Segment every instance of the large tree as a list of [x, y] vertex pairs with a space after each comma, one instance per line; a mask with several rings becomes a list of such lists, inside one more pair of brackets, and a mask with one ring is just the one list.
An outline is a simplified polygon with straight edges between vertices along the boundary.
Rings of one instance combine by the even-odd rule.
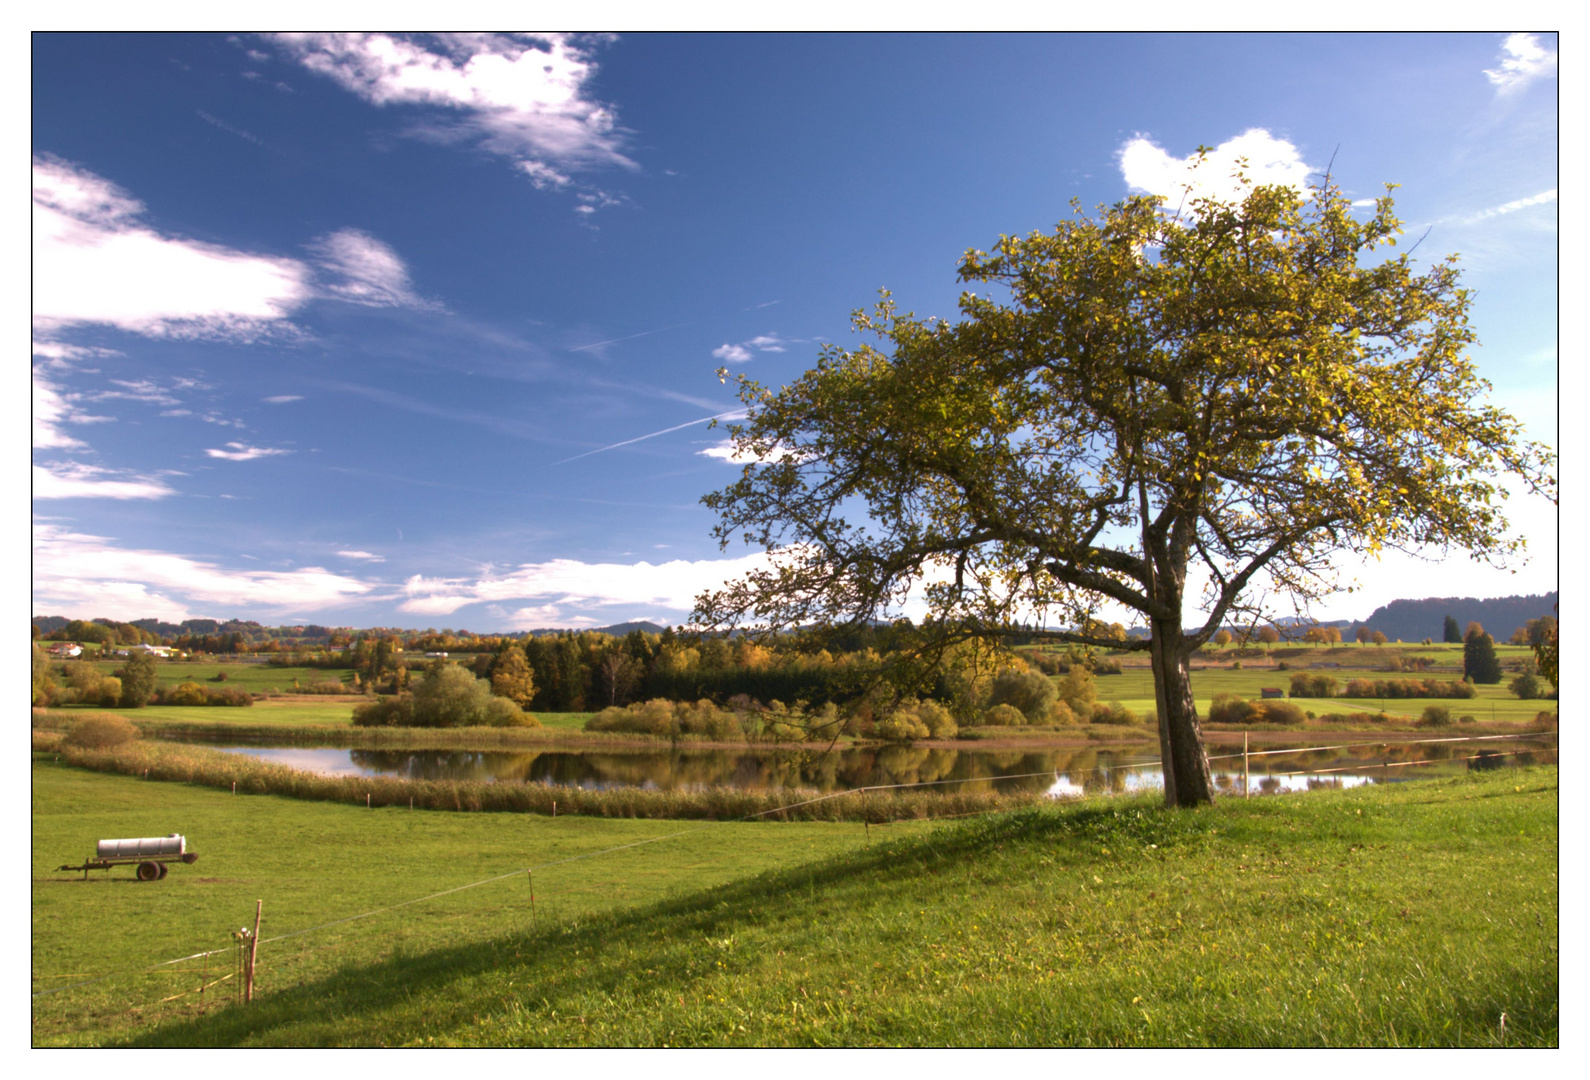
[[[719, 514], [719, 543], [740, 539], [774, 553], [769, 566], [698, 600], [699, 627], [854, 626], [898, 610], [913, 588], [926, 603], [918, 653], [928, 664], [967, 639], [991, 641], [1015, 625], [1041, 621], [1055, 639], [1150, 651], [1168, 804], [1210, 802], [1214, 792], [1188, 672], [1188, 656], [1234, 616], [1273, 617], [1277, 598], [1299, 610], [1338, 587], [1333, 560], [1391, 549], [1456, 548], [1496, 561], [1517, 553], [1498, 508], [1509, 473], [1535, 492], [1554, 493], [1546, 450], [1522, 441], [1519, 423], [1489, 404], [1469, 358], [1468, 293], [1459, 287], [1455, 255], [1420, 272], [1407, 256], [1383, 257], [1401, 230], [1389, 194], [1359, 216], [1328, 178], [1303, 196], [1288, 187], [1250, 187], [1239, 202], [1198, 201], [1172, 214], [1159, 198], [1132, 198], [1089, 217], [1078, 208], [1051, 233], [1001, 238], [991, 254], [972, 250], [960, 262], [960, 281], [1001, 293], [964, 292], [957, 322], [900, 315], [888, 297], [853, 321], [883, 346], [824, 347], [816, 367], [776, 394], [743, 376], [736, 381], [748, 417], [730, 430], [745, 471], [738, 482], [703, 500]], [[1089, 630], [1108, 604], [1135, 610], [1152, 631], [1146, 641], [1106, 641]], [[1185, 608], [1201, 608], [1200, 626], [1184, 628]]]

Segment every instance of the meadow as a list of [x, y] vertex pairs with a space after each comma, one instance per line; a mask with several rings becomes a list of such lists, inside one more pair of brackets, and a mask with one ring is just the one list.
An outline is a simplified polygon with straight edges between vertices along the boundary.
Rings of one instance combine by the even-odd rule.
[[[243, 795], [82, 771], [34, 757], [34, 986], [33, 1019], [39, 1045], [1555, 1045], [1557, 1041], [1557, 769], [1539, 767], [1391, 785], [1241, 800], [1167, 813], [1149, 796], [1044, 806], [945, 823], [692, 823], [374, 809]], [[160, 834], [186, 832], [201, 861], [143, 885], [124, 870], [85, 881], [54, 866], [83, 858], [98, 837]], [[206, 960], [146, 971], [154, 963], [215, 947], [252, 917], [256, 898], [265, 901], [257, 1000], [233, 1006], [228, 982], [197, 998]], [[225, 956], [207, 960], [211, 981], [231, 969]], [[534, 867], [534, 911], [524, 867]]]

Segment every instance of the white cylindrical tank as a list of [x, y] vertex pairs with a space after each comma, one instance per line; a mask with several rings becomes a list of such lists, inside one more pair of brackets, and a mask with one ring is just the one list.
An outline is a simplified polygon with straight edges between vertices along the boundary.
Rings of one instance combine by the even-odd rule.
[[175, 833], [165, 837], [100, 840], [97, 844], [97, 859], [120, 859], [162, 856], [180, 856], [185, 854], [185, 836]]

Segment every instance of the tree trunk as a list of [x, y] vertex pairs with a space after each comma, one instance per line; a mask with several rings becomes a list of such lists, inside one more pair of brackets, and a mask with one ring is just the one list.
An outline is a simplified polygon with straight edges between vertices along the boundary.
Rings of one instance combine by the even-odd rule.
[[1180, 626], [1155, 620], [1151, 625], [1155, 647], [1152, 651], [1156, 702], [1161, 711], [1159, 719], [1167, 806], [1189, 807], [1213, 802], [1213, 783], [1189, 679], [1187, 650], [1182, 643], [1183, 634]]

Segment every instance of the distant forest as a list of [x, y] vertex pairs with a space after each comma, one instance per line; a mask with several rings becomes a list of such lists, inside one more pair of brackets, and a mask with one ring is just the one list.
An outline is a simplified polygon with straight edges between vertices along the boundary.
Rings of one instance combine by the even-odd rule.
[[1437, 642], [1442, 640], [1444, 618], [1449, 615], [1455, 618], [1459, 627], [1464, 628], [1472, 621], [1477, 622], [1498, 641], [1504, 642], [1529, 620], [1545, 616], [1556, 616], [1555, 606], [1558, 602], [1558, 591], [1544, 594], [1486, 599], [1464, 598], [1432, 598], [1394, 601], [1375, 610], [1362, 624], [1385, 634], [1389, 639], [1416, 642], [1428, 637]]
[[[151, 642], [163, 641], [205, 651], [238, 651], [271, 643], [282, 645], [345, 644], [353, 638], [394, 636], [406, 639], [413, 648], [466, 648], [476, 636], [467, 630], [421, 630], [376, 627], [361, 629], [312, 625], [267, 627], [255, 621], [194, 619], [175, 624], [149, 618], [123, 623], [102, 619], [92, 621], [120, 627], [135, 627]], [[1516, 629], [1541, 616], [1554, 615], [1559, 593], [1555, 591], [1545, 594], [1485, 599], [1468, 597], [1397, 600], [1376, 609], [1367, 619], [1324, 622], [1318, 625], [1341, 627], [1344, 639], [1351, 642], [1355, 629], [1362, 624], [1394, 641], [1418, 642], [1426, 638], [1441, 642], [1445, 617], [1452, 616], [1462, 628], [1477, 620], [1497, 641], [1506, 641]], [[627, 622], [593, 630], [619, 638], [637, 630], [659, 635], [665, 628], [650, 622]], [[31, 620], [39, 635], [59, 634], [73, 621], [61, 616], [37, 616]], [[569, 632], [550, 629], [515, 632], [492, 632], [482, 635], [492, 640], [535, 638]], [[1029, 636], [1016, 631], [1012, 644], [1023, 644]], [[225, 639], [230, 647], [216, 648], [214, 642]], [[1127, 636], [1140, 637], [1142, 631], [1131, 630]]]

